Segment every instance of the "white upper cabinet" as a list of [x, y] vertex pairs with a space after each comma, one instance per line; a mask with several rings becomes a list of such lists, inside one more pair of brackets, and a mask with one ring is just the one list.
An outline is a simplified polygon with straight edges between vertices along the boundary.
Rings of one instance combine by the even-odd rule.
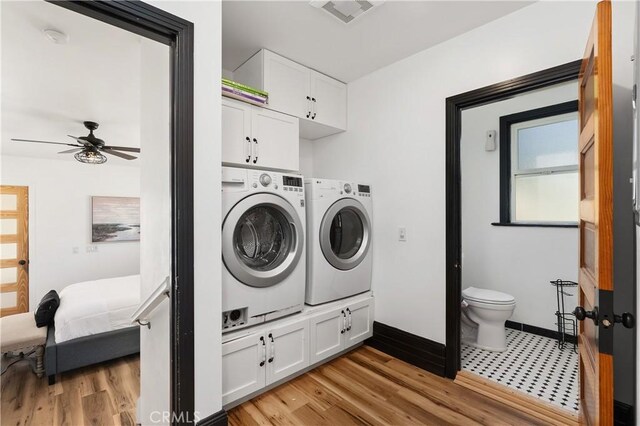
[[347, 125], [347, 89], [345, 84], [315, 71], [311, 71], [311, 80], [312, 112], [311, 118], [315, 121], [324, 124], [340, 129], [346, 129]]
[[300, 119], [300, 137], [308, 139], [316, 139], [346, 130], [347, 124], [347, 85], [341, 82], [267, 50], [263, 49], [234, 71], [234, 79], [241, 83], [255, 87], [268, 92], [269, 96], [269, 103], [267, 108], [295, 116]]
[[246, 167], [255, 167], [291, 171], [299, 171], [299, 129], [298, 118], [223, 97], [222, 104], [222, 163], [229, 165], [236, 165]]

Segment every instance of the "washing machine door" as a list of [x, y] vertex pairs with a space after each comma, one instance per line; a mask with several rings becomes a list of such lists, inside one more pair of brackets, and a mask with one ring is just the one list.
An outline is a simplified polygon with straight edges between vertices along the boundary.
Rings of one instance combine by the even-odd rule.
[[300, 218], [291, 204], [283, 198], [273, 194], [255, 194], [243, 199], [230, 210], [225, 219], [222, 230], [222, 255], [225, 265], [231, 274], [242, 283], [254, 287], [269, 287], [277, 284], [287, 277], [296, 267], [302, 255], [304, 244], [304, 232]]
[[350, 270], [359, 265], [368, 253], [371, 239], [371, 223], [368, 215], [363, 205], [357, 200], [350, 198], [344, 198], [334, 203], [326, 212], [323, 218], [320, 229], [320, 243], [321, 249], [327, 261], [334, 267], [341, 270]]

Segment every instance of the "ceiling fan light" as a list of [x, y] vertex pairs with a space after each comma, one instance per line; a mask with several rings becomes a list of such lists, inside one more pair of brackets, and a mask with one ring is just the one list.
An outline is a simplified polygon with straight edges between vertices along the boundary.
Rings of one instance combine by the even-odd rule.
[[79, 162], [87, 164], [102, 164], [107, 161], [107, 157], [103, 155], [99, 152], [91, 150], [84, 150], [75, 154], [74, 157]]

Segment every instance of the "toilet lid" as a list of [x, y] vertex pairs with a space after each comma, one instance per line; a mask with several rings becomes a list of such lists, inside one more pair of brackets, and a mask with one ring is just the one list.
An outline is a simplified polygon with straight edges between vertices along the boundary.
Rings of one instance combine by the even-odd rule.
[[462, 291], [463, 298], [469, 300], [479, 302], [491, 303], [496, 304], [510, 304], [515, 301], [514, 297], [508, 294], [497, 291], [472, 287], [470, 287]]

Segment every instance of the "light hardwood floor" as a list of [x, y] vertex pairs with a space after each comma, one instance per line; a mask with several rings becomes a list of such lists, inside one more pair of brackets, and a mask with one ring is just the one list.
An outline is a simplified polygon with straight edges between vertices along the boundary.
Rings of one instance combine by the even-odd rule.
[[461, 386], [447, 379], [438, 377], [367, 346], [363, 346], [337, 359], [230, 410], [229, 414], [229, 424], [246, 426], [257, 425], [409, 425], [413, 424], [430, 425], [524, 425], [545, 423], [517, 410]]
[[56, 385], [48, 386], [47, 377], [39, 379], [32, 373], [28, 364], [22, 362], [11, 367], [1, 378], [1, 401], [0, 422], [1, 426], [18, 425], [68, 425], [72, 426], [95, 425], [135, 425], [135, 405], [139, 395], [139, 357], [135, 355], [59, 375]]
[[[229, 411], [229, 425], [305, 425], [408, 425], [412, 424], [433, 425], [523, 425], [544, 423], [517, 410], [461, 386], [447, 379], [438, 377], [371, 348], [363, 346], [302, 376], [280, 386]], [[61, 375], [55, 385], [47, 386], [46, 378], [37, 379], [25, 364], [14, 366], [2, 377], [0, 425], [135, 425], [135, 404], [139, 394], [139, 360], [136, 355]]]

